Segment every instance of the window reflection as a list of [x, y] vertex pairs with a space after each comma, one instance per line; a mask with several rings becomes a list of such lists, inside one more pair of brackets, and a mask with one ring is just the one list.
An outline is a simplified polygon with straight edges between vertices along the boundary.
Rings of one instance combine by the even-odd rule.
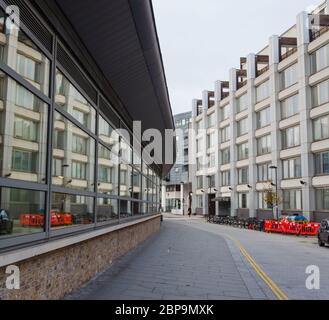
[[118, 194], [118, 176], [119, 166], [118, 157], [112, 152], [107, 148], [100, 144], [98, 146], [98, 191], [105, 194], [116, 195]]
[[94, 181], [95, 149], [95, 141], [91, 137], [68, 120], [67, 119], [56, 116], [57, 112], [55, 112], [54, 135], [53, 166], [53, 184], [64, 187], [91, 191], [95, 190]]
[[45, 206], [45, 196], [44, 192], [21, 189], [0, 188], [0, 236], [8, 236], [15, 235], [15, 236], [40, 232], [43, 232], [44, 228]]
[[99, 198], [97, 200], [97, 222], [103, 222], [116, 220], [119, 218], [118, 211], [118, 200], [113, 199]]
[[26, 89], [4, 74], [0, 72], [0, 90], [1, 94], [0, 101], [0, 171], [2, 177], [41, 183], [46, 183], [46, 165], [47, 139], [48, 106]]
[[96, 113], [94, 108], [89, 104], [87, 100], [69, 81], [58, 69], [56, 75], [56, 93], [55, 100], [56, 104], [60, 106], [68, 113], [72, 116], [81, 124], [90, 130], [95, 134], [95, 127]]
[[52, 199], [51, 222], [51, 228], [59, 228], [68, 227], [74, 225], [86, 225], [90, 224], [94, 222], [94, 214], [93, 216], [94, 208], [93, 209], [94, 202], [94, 198], [78, 195], [73, 195], [58, 193], [53, 193]]
[[16, 29], [6, 29], [4, 14], [2, 10], [0, 12], [0, 60], [18, 73], [36, 88], [48, 96], [49, 95], [50, 67], [50, 61], [38, 48], [32, 41], [21, 29], [17, 31]]

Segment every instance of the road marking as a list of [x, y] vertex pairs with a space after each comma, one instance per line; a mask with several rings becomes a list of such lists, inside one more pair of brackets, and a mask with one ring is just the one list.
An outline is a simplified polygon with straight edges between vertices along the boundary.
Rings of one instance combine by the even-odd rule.
[[278, 286], [265, 272], [257, 263], [254, 259], [243, 246], [240, 241], [236, 239], [229, 235], [225, 235], [229, 238], [234, 242], [239, 249], [242, 254], [250, 264], [262, 280], [264, 281], [274, 294], [279, 300], [289, 300], [288, 296], [281, 290]]

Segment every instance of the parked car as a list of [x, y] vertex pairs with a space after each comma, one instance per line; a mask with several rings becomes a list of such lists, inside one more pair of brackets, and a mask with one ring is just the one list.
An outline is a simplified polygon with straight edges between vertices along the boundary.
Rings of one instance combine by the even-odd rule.
[[11, 234], [13, 230], [13, 221], [9, 219], [9, 215], [8, 214], [5, 210], [0, 208], [0, 234]]
[[327, 244], [329, 244], [329, 219], [326, 219], [322, 221], [321, 224], [318, 234], [318, 240], [319, 246], [323, 247], [324, 246]]

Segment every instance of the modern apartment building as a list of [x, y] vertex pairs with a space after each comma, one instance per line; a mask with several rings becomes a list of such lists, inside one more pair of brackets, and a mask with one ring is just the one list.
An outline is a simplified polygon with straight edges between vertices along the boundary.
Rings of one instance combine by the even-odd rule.
[[[103, 269], [119, 256], [157, 230], [160, 225], [161, 181], [168, 173], [172, 165], [152, 164], [146, 157], [142, 157], [139, 148], [144, 146], [133, 133], [133, 121], [141, 121], [141, 133], [150, 128], [158, 129], [164, 135], [165, 129], [174, 129], [173, 120], [151, 1], [98, 1], [90, 5], [85, 1], [7, 1], [0, 1], [0, 299], [15, 294], [3, 289], [4, 267], [9, 264], [23, 265], [29, 279], [20, 291], [15, 293], [16, 297], [61, 297]], [[54, 267], [60, 273], [61, 283], [48, 272]], [[13, 17], [9, 4], [19, 8], [19, 16]], [[42, 293], [43, 279], [51, 287]], [[65, 266], [60, 265], [60, 259], [65, 259]], [[38, 263], [40, 270], [33, 269]]]
[[177, 149], [176, 158], [176, 162], [164, 181], [162, 193], [162, 206], [165, 211], [177, 214], [187, 214], [188, 206], [188, 199], [191, 188], [188, 175], [189, 167], [189, 128], [192, 112], [186, 112], [180, 114], [174, 115], [174, 120], [176, 132], [176, 143]]
[[[310, 219], [318, 221], [329, 216], [329, 28], [329, 1], [319, 6], [311, 15], [305, 12], [298, 14], [295, 25], [281, 35], [271, 36], [265, 48], [258, 52], [241, 58], [239, 68], [231, 68], [229, 74], [229, 81], [216, 81], [214, 90], [203, 92], [202, 100], [193, 100], [192, 113], [192, 129], [199, 130], [191, 141], [190, 162], [196, 159], [196, 163], [190, 166], [190, 176], [193, 194], [193, 209], [196, 213], [266, 218], [284, 214], [303, 214]], [[275, 195], [272, 205], [266, 199], [269, 192]]]

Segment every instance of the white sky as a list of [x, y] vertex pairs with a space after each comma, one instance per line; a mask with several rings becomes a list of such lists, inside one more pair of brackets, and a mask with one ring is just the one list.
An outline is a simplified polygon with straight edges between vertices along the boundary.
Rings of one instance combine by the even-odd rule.
[[167, 79], [173, 114], [191, 110], [191, 102], [193, 98], [200, 98], [204, 89], [213, 90], [215, 80], [228, 80], [230, 68], [239, 66], [239, 58], [250, 53], [256, 53], [268, 44], [269, 37], [274, 34], [280, 34], [295, 24], [297, 14], [313, 5], [318, 5], [324, 1], [321, 0], [191, 0], [152, 0]]

